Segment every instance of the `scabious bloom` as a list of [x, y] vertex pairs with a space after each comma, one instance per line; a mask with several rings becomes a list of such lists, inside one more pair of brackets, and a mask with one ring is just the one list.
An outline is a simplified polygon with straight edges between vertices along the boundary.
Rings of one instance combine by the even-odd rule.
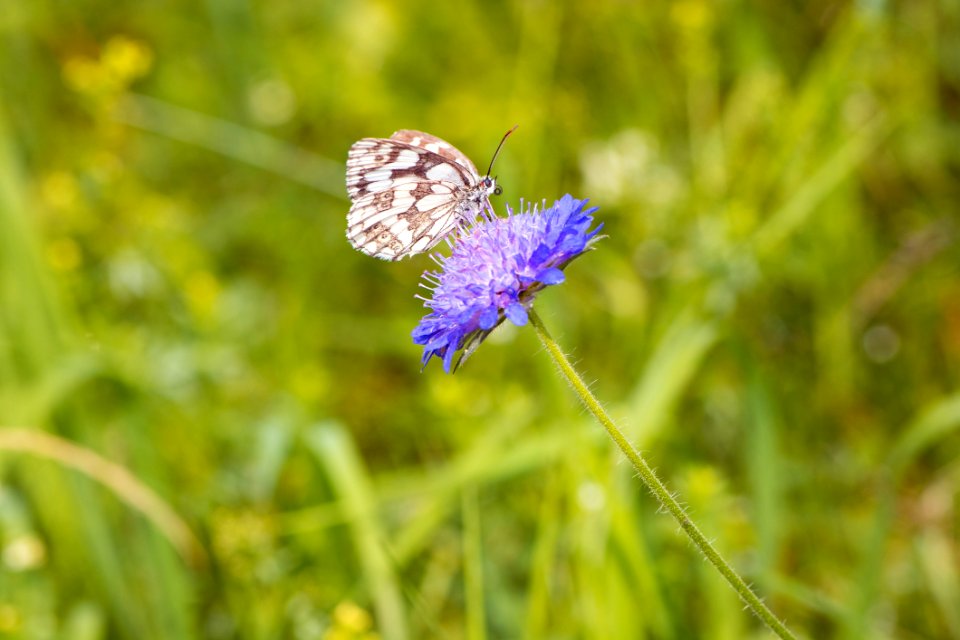
[[549, 208], [539, 211], [534, 207], [518, 213], [508, 212], [508, 217], [487, 216], [456, 240], [449, 258], [433, 254], [442, 270], [423, 273], [424, 287], [433, 292], [431, 298], [422, 298], [430, 311], [413, 331], [414, 343], [425, 346], [421, 364], [426, 365], [433, 356], [441, 357], [446, 373], [456, 369], [479, 345], [487, 335], [506, 318], [520, 327], [528, 321], [527, 310], [539, 289], [564, 282], [564, 267], [592, 246], [602, 225], [590, 230], [596, 207], [585, 208], [587, 201], [575, 199], [568, 194]]

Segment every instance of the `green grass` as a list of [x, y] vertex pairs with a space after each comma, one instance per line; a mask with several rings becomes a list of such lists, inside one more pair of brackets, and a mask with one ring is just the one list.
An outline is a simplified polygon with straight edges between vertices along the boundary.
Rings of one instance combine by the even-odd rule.
[[[960, 448], [960, 7], [954, 2], [862, 3], [425, 3], [4, 1], [0, 13], [0, 638], [265, 638], [770, 638], [650, 498], [597, 424], [581, 409], [529, 328], [500, 327], [454, 377], [433, 364], [423, 372], [409, 334], [424, 310], [413, 297], [426, 257], [389, 265], [354, 252], [344, 238], [343, 160], [353, 140], [413, 127], [442, 136], [483, 166], [506, 128], [518, 123], [495, 168], [506, 193], [496, 206], [573, 194], [597, 204], [608, 237], [569, 269], [567, 282], [540, 295], [537, 310], [610, 411], [719, 550], [797, 634], [807, 638], [958, 638]], [[169, 515], [187, 524], [201, 551], [171, 533]]]

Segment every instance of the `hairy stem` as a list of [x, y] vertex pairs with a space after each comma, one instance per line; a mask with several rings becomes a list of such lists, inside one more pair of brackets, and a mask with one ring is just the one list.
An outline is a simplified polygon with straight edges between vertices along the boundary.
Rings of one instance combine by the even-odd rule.
[[660, 503], [675, 519], [697, 548], [727, 581], [750, 610], [781, 638], [795, 640], [795, 636], [770, 610], [723, 558], [689, 517], [681, 505], [673, 497], [640, 454], [629, 442], [589, 389], [550, 334], [535, 311], [529, 308], [529, 318], [540, 340], [564, 376], [587, 408], [602, 425], [633, 466], [645, 485]]

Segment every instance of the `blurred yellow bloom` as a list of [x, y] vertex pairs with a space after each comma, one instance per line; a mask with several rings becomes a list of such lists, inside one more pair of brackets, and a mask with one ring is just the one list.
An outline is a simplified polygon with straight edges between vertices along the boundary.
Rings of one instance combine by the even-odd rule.
[[18, 610], [12, 605], [5, 603], [0, 603], [0, 633], [12, 633], [20, 630], [23, 620]]
[[151, 69], [153, 61], [153, 53], [145, 44], [125, 36], [114, 36], [106, 44], [101, 55], [101, 62], [103, 66], [111, 75], [125, 84], [143, 76]]
[[297, 368], [293, 373], [290, 383], [292, 392], [300, 399], [309, 402], [315, 401], [321, 398], [324, 392], [329, 386], [329, 378], [325, 370], [313, 363], [308, 363], [303, 366]]
[[682, 0], [684, 1], [673, 3], [671, 10], [671, 17], [676, 25], [682, 29], [697, 30], [704, 28], [712, 18], [711, 12], [711, 8], [708, 3], [701, 0]]
[[62, 72], [64, 80], [69, 87], [81, 93], [91, 93], [97, 91], [103, 84], [103, 74], [101, 69], [95, 61], [85, 57], [78, 56], [70, 58], [64, 63]]
[[349, 630], [356, 632], [361, 632], [370, 629], [372, 625], [372, 619], [368, 612], [351, 601], [343, 601], [338, 604], [333, 613], [335, 623]]
[[47, 246], [46, 251], [47, 260], [51, 267], [58, 271], [72, 271], [81, 265], [82, 261], [82, 253], [79, 246], [72, 238], [64, 237], [53, 241]]
[[43, 178], [40, 187], [40, 196], [44, 203], [55, 209], [67, 209], [76, 202], [79, 192], [78, 186], [75, 178], [72, 174], [62, 171], [56, 171]]
[[380, 635], [372, 630], [373, 622], [371, 615], [364, 609], [351, 601], [342, 601], [337, 605], [332, 614], [332, 626], [324, 633], [323, 640], [379, 640]]
[[207, 271], [199, 271], [190, 275], [185, 284], [185, 294], [191, 308], [196, 315], [202, 318], [209, 318], [215, 311], [221, 287], [217, 279]]
[[105, 45], [98, 59], [94, 59], [84, 56], [74, 56], [67, 59], [63, 66], [62, 73], [64, 80], [69, 87], [81, 93], [92, 94], [122, 90], [135, 80], [145, 75], [152, 68], [153, 52], [144, 44], [125, 36], [114, 36]]

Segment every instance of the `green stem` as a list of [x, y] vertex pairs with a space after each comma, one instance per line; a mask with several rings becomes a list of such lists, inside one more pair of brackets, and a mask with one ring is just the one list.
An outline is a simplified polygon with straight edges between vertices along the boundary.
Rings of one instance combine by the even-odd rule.
[[706, 558], [729, 583], [750, 610], [764, 622], [772, 631], [785, 640], [797, 639], [767, 607], [725, 560], [690, 519], [682, 507], [672, 496], [637, 450], [632, 446], [589, 389], [550, 334], [535, 311], [531, 307], [527, 312], [541, 342], [584, 404], [603, 426], [617, 445], [630, 461], [644, 483], [665, 509], [670, 512], [683, 530]]

